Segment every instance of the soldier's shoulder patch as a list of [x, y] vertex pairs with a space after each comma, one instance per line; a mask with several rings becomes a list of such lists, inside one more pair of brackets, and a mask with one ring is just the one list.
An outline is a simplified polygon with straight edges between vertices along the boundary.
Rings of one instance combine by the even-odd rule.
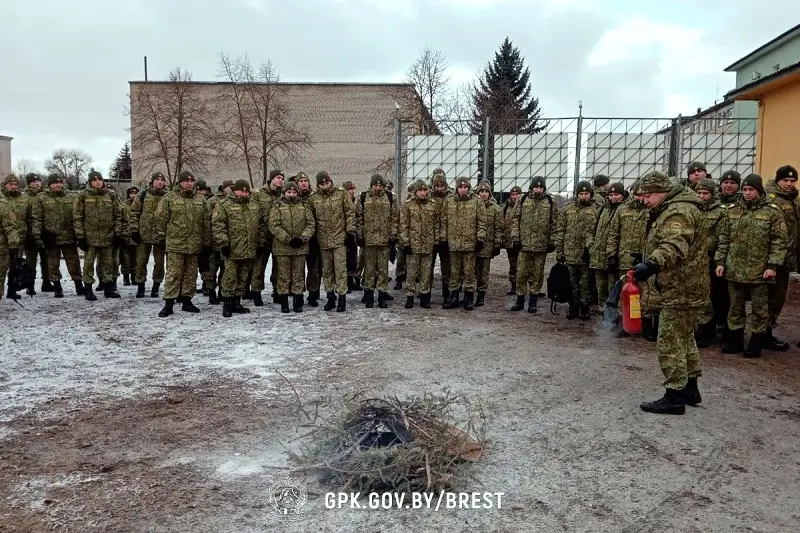
[[787, 229], [787, 228], [786, 224], [784, 220], [781, 220], [780, 223], [780, 227], [781, 231], [786, 231]]
[[683, 224], [679, 221], [672, 221], [668, 223], [667, 227], [671, 229], [681, 229], [683, 228]]
[[770, 193], [769, 196], [769, 198], [774, 199], [776, 198], [776, 194], [774, 193]]
[[773, 203], [767, 203], [768, 206], [777, 210], [779, 210], [780, 209], [777, 204]]

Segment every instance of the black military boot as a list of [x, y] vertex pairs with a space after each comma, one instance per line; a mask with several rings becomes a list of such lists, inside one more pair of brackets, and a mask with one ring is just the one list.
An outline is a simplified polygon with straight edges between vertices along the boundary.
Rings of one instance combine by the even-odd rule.
[[36, 292], [34, 288], [32, 287], [30, 287], [26, 289], [26, 294], [32, 297], [36, 295]]
[[233, 298], [223, 298], [223, 302], [222, 315], [227, 318], [232, 317]]
[[450, 293], [449, 288], [445, 287], [443, 287], [442, 290], [442, 298], [443, 302], [447, 302], [448, 301], [450, 297]]
[[364, 292], [363, 301], [366, 308], [373, 308], [375, 299], [374, 298], [374, 290], [366, 289]]
[[388, 308], [388, 293], [384, 292], [379, 292], [378, 295], [378, 307], [383, 309]]
[[744, 351], [743, 358], [756, 358], [761, 357], [762, 353], [762, 343], [763, 333], [752, 333], [747, 347]]
[[130, 276], [129, 274], [123, 274], [123, 285], [125, 286], [129, 286], [131, 285]]
[[93, 291], [93, 285], [88, 283], [87, 283], [84, 288], [84, 298], [88, 301], [96, 301], [97, 299]]
[[702, 398], [699, 391], [697, 383], [697, 378], [688, 378], [688, 383], [684, 390], [684, 400], [685, 404], [692, 406], [696, 406], [702, 402]]
[[579, 307], [578, 303], [570, 302], [568, 311], [566, 315], [567, 320], [571, 320], [579, 317]]
[[407, 296], [406, 301], [404, 308], [408, 309], [412, 309], [414, 306], [414, 298], [415, 298], [412, 294], [411, 296]]
[[116, 288], [114, 287], [113, 282], [105, 282], [103, 285], [104, 298], [120, 298], [121, 296], [116, 292]]
[[252, 291], [250, 286], [249, 285], [245, 288], [244, 293], [243, 297], [239, 297], [241, 301], [241, 299], [248, 300], [252, 300], [253, 296], [253, 291]]
[[354, 290], [357, 291], [363, 291], [362, 278], [358, 276], [353, 276], [354, 282]]
[[271, 295], [273, 304], [280, 304], [280, 296], [273, 288], [273, 291]]
[[194, 313], [198, 313], [201, 311], [192, 303], [192, 297], [188, 296], [181, 296], [180, 300], [182, 304], [181, 310], [187, 312]]
[[726, 354], [735, 354], [744, 352], [744, 329], [738, 329], [734, 330], [729, 330], [728, 341], [721, 349], [721, 353]]
[[77, 296], [83, 296], [84, 294], [84, 285], [83, 283], [80, 279], [79, 281], [75, 281], [73, 282], [75, 286]]
[[219, 305], [220, 301], [218, 297], [217, 292], [215, 289], [209, 289], [208, 293], [209, 303], [211, 305]]
[[516, 294], [516, 283], [515, 281], [511, 281], [510, 284], [510, 288], [508, 292], [507, 291], [507, 295], [511, 296]]
[[234, 301], [232, 309], [233, 313], [242, 314], [246, 314], [250, 313], [250, 309], [245, 307], [241, 304], [242, 297], [234, 297]]
[[332, 311], [336, 306], [336, 296], [334, 292], [327, 292], [327, 299], [326, 303], [324, 307], [324, 311]]
[[6, 294], [6, 298], [12, 300], [17, 300], [21, 299], [21, 296], [16, 293], [13, 289], [11, 285], [8, 285]]
[[201, 288], [196, 288], [196, 294], [200, 294], [207, 295], [207, 290], [208, 292], [207, 286], [205, 281], [202, 281], [201, 286]]
[[443, 305], [443, 309], [453, 309], [459, 307], [459, 291], [453, 291], [449, 293], [449, 294]]
[[264, 304], [262, 296], [260, 291], [254, 291], [252, 292], [253, 300], [253, 305], [257, 307], [261, 307], [265, 305]]
[[403, 282], [404, 282], [406, 278], [407, 277], [403, 275], [397, 277], [396, 282], [393, 288], [395, 290], [401, 290], [402, 288]]
[[586, 305], [581, 305], [580, 308], [580, 313], [579, 317], [580, 319], [585, 321], [590, 320], [590, 306]]
[[651, 342], [656, 342], [658, 335], [658, 327], [657, 322], [655, 316], [646, 316], [642, 318], [642, 334], [645, 339]]
[[763, 335], [761, 339], [761, 347], [766, 350], [782, 352], [787, 351], [791, 346], [787, 343], [779, 340], [773, 335], [771, 327], [768, 327]]
[[223, 301], [222, 291], [220, 286], [218, 286], [216, 292], [218, 302], [219, 301]]
[[426, 309], [430, 309], [431, 307], [430, 301], [431, 299], [431, 294], [432, 293], [429, 292], [422, 294], [420, 298], [420, 307]]
[[159, 297], [159, 292], [160, 282], [156, 282], [154, 281], [152, 285], [151, 294], [150, 292], [150, 297], [155, 298]]
[[660, 414], [684, 415], [685, 411], [685, 389], [678, 390], [674, 389], [666, 389], [665, 394], [661, 399], [650, 402], [644, 402], [640, 404], [640, 408], [646, 412]]
[[57, 281], [53, 283], [54, 289], [54, 297], [57, 298], [63, 298], [64, 294], [63, 293], [63, 289], [61, 284], [60, 281]]
[[173, 314], [174, 310], [173, 310], [175, 299], [166, 299], [165, 304], [161, 311], [159, 312], [158, 316], [162, 318], [167, 317]]
[[465, 310], [470, 311], [474, 309], [474, 293], [471, 291], [464, 291], [463, 308]]
[[282, 314], [283, 313], [290, 313], [291, 311], [289, 304], [289, 296], [287, 295], [280, 295], [279, 297], [281, 309]]
[[519, 311], [524, 310], [525, 306], [525, 296], [523, 295], [517, 295], [515, 305], [514, 303], [510, 309], [512, 311]]
[[137, 291], [135, 297], [138, 298], [144, 298], [145, 296], [145, 283], [138, 283], [137, 286]]
[[293, 295], [293, 311], [297, 313], [302, 312], [303, 308], [303, 295], [301, 294], [297, 294]]
[[346, 309], [346, 297], [343, 293], [338, 295], [338, 300], [336, 310], [338, 312], [344, 312]]
[[480, 307], [484, 306], [485, 302], [485, 291], [478, 291], [474, 306], [476, 307]]
[[395, 299], [390, 293], [386, 292], [385, 294], [384, 292], [387, 301], [394, 301]]
[[308, 305], [312, 307], [316, 307], [319, 305], [318, 302], [320, 295], [319, 291], [309, 291], [309, 294], [307, 300]]
[[354, 289], [354, 277], [350, 275], [347, 275], [347, 294], [350, 294]]
[[53, 283], [52, 284], [50, 280], [43, 280], [43, 281], [40, 288], [41, 292], [54, 292], [55, 290]]
[[532, 293], [529, 297], [528, 310], [528, 312], [532, 314], [536, 314], [538, 310], [537, 307], [537, 295]]
[[720, 340], [724, 343], [728, 343], [730, 334], [730, 330], [726, 324], [719, 324], [717, 327], [717, 332], [720, 336]]

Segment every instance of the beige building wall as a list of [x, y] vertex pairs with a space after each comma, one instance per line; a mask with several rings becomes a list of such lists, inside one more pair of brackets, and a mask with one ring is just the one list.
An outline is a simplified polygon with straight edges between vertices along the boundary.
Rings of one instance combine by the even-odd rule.
[[12, 137], [0, 135], [0, 176], [5, 176], [11, 173], [11, 143]]

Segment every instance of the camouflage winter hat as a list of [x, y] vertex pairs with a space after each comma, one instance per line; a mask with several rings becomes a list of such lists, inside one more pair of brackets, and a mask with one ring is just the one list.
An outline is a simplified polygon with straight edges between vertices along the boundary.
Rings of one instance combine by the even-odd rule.
[[432, 179], [439, 175], [443, 177], [445, 177], [446, 176], [444, 171], [441, 167], [437, 167], [433, 172], [431, 176]]
[[696, 161], [690, 163], [687, 168], [687, 175], [699, 170], [705, 171], [707, 170], [705, 164]]
[[694, 187], [695, 191], [703, 190], [711, 192], [713, 194], [716, 189], [715, 183], [711, 179], [705, 178], [697, 183]]
[[530, 190], [531, 190], [536, 187], [540, 187], [544, 189], [546, 189], [546, 181], [544, 177], [540, 176], [535, 176], [534, 178], [533, 176], [530, 186]]
[[762, 195], [764, 194], [763, 181], [761, 176], [753, 173], [744, 178], [742, 182], [742, 187], [749, 186], [754, 188]]
[[178, 179], [178, 183], [180, 183], [184, 181], [192, 181], [196, 180], [194, 175], [191, 171], [185, 170], [179, 174]]
[[725, 181], [734, 181], [737, 185], [741, 185], [741, 177], [740, 173], [734, 170], [729, 170], [722, 175], [720, 179], [720, 184]]
[[310, 181], [306, 173], [301, 171], [302, 172], [298, 172], [295, 177], [295, 181], [298, 182], [301, 180], [305, 179], [306, 181]]
[[60, 175], [55, 173], [51, 173], [48, 177], [47, 184], [49, 186], [55, 183], [59, 182], [64, 183], [64, 178]]
[[522, 190], [521, 187], [517, 186], [513, 186], [510, 191], [510, 194], [515, 192], [519, 194], [522, 194]]
[[88, 180], [87, 178], [88, 183], [90, 183], [95, 180], [103, 180], [103, 177], [101, 173], [96, 171], [93, 171], [88, 174]]
[[793, 167], [789, 165], [785, 165], [776, 170], [776, 174], [775, 181], [779, 181], [783, 179], [789, 178], [797, 180], [798, 178], [797, 170]]
[[3, 181], [3, 185], [5, 185], [9, 183], [15, 183], [19, 184], [20, 183], [19, 179], [16, 175], [12, 174], [10, 174], [5, 177]]
[[[132, 193], [136, 194], [139, 193], [139, 189], [137, 187], [133, 186], [131, 187], [129, 187], [126, 191], [126, 196], [130, 196], [131, 192]], [[49, 178], [48, 180], [48, 185], [49, 183]]]
[[41, 181], [41, 179], [37, 174], [33, 173], [28, 173], [25, 177], [26, 184], [30, 185], [32, 182], [37, 181]]
[[319, 171], [316, 175], [316, 182], [318, 185], [323, 183], [326, 181], [332, 181], [328, 172], [324, 171]]
[[469, 189], [471, 187], [469, 178], [463, 176], [456, 179], [456, 189], [464, 185]]
[[625, 196], [628, 194], [622, 182], [615, 182], [609, 186], [608, 192], [611, 193], [617, 193], [622, 195]]
[[164, 179], [166, 182], [166, 179], [162, 172], [155, 172], [151, 175], [150, 184], [151, 186], [155, 180], [159, 178]]
[[284, 185], [282, 189], [282, 191], [284, 194], [289, 190], [291, 189], [297, 192], [298, 190], [298, 186], [296, 182], [287, 180]]
[[343, 183], [343, 187], [346, 191], [347, 190], [355, 189], [355, 186], [352, 181], [348, 180]]
[[284, 172], [278, 169], [273, 169], [275, 170], [270, 171], [269, 176], [267, 182], [267, 184], [271, 183], [272, 180], [276, 177], [280, 176], [285, 178]]
[[225, 188], [230, 187], [232, 188], [234, 185], [234, 181], [230, 179], [227, 179], [222, 182], [220, 190], [224, 190]]
[[484, 179], [480, 181], [475, 189], [476, 193], [485, 190], [491, 193], [492, 189], [491, 185], [489, 181]]
[[386, 184], [384, 179], [382, 175], [380, 174], [373, 174], [370, 180], [370, 187], [377, 185], [385, 186]]
[[208, 189], [207, 185], [205, 180], [198, 180], [196, 183], [196, 188], [199, 190], [204, 190]]
[[593, 181], [595, 187], [599, 187], [610, 184], [610, 179], [607, 175], [600, 174], [596, 176], [595, 177]]
[[425, 181], [420, 179], [415, 182], [413, 186], [413, 189], [415, 192], [419, 190], [428, 190], [429, 188]]
[[441, 174], [434, 174], [434, 175], [432, 179], [432, 186], [436, 186], [437, 184], [441, 184], [445, 186], [446, 188], [447, 184], [447, 183], [445, 175], [443, 173]]
[[585, 181], [580, 181], [577, 185], [575, 192], [575, 196], [582, 192], [589, 192], [592, 197], [594, 194], [594, 190], [591, 182], [583, 180]]
[[250, 185], [248, 181], [241, 179], [236, 181], [233, 187], [233, 190], [244, 190], [249, 192], [250, 190]]
[[658, 171], [654, 171], [644, 175], [640, 179], [639, 185], [637, 190], [637, 194], [644, 194], [664, 192], [670, 191], [673, 187], [673, 182], [664, 174]]

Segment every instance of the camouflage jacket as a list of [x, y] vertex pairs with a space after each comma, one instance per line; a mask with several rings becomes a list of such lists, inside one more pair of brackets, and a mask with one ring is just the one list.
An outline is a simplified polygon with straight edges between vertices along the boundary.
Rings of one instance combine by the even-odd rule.
[[599, 206], [594, 202], [590, 201], [588, 205], [580, 205], [576, 197], [572, 202], [568, 203], [560, 212], [554, 238], [554, 244], [557, 257], [563, 255], [567, 265], [583, 265], [583, 257], [588, 233], [592, 231], [596, 212]]
[[23, 193], [22, 191], [17, 191], [12, 193], [7, 191], [3, 188], [1, 189], [3, 197], [8, 201], [8, 208], [14, 212], [14, 217], [18, 224], [18, 230], [26, 246], [31, 246], [34, 244], [33, 237], [31, 230], [31, 221], [33, 197]]
[[264, 246], [266, 239], [266, 224], [260, 207], [256, 201], [249, 197], [239, 198], [231, 193], [226, 201], [218, 202], [211, 219], [212, 237], [212, 245], [216, 250], [226, 246], [230, 247], [229, 259], [233, 260], [246, 259], [254, 259], [258, 248]]
[[159, 190], [149, 187], [137, 195], [129, 210], [129, 228], [131, 233], [137, 232], [140, 234], [142, 242], [149, 244], [164, 242], [158, 240], [158, 235], [155, 216], [156, 211], [161, 200], [166, 196], [167, 192], [166, 188]]
[[798, 193], [796, 190], [789, 193], [784, 193], [773, 179], [765, 184], [765, 191], [769, 200], [777, 206], [783, 214], [787, 229], [787, 248], [786, 257], [783, 266], [790, 271], [798, 271], [798, 250], [800, 250], [800, 204], [798, 201]]
[[502, 211], [500, 207], [494, 199], [490, 197], [488, 201], [478, 199], [478, 217], [485, 228], [485, 237], [483, 249], [476, 253], [477, 257], [486, 258], [492, 258], [494, 248], [502, 248], [504, 244], [504, 235], [502, 221]]
[[388, 195], [382, 191], [377, 194], [371, 191], [361, 192], [355, 203], [356, 211], [356, 230], [359, 236], [363, 238], [365, 246], [388, 246], [390, 239], [397, 240], [399, 228], [399, 208], [394, 202], [389, 200]]
[[710, 286], [710, 277], [708, 272], [707, 239], [703, 230], [704, 222], [700, 208], [702, 203], [695, 193], [677, 184], [666, 195], [662, 203], [649, 211], [651, 223], [646, 239], [644, 250], [644, 259], [652, 261], [659, 266], [660, 272], [647, 281], [647, 305], [649, 309], [697, 309], [706, 304], [709, 298]]
[[513, 247], [513, 241], [511, 237], [511, 228], [513, 211], [516, 203], [509, 198], [508, 200], [501, 205], [502, 216], [503, 238], [504, 240], [503, 247], [509, 249]]
[[728, 195], [722, 194], [720, 191], [719, 196], [719, 200], [722, 205], [729, 207], [736, 203], [741, 197], [741, 193], [737, 192], [733, 194]]
[[[276, 256], [305, 255], [309, 253], [309, 242], [315, 234], [315, 220], [310, 206], [298, 197], [290, 199], [285, 196], [272, 205], [270, 212], [269, 227], [273, 238], [272, 251]], [[292, 248], [289, 244], [290, 239], [300, 237], [304, 244], [298, 248]]]
[[593, 269], [599, 269], [604, 270], [607, 266], [607, 247], [613, 219], [621, 204], [612, 204], [609, 200], [597, 209], [593, 226], [587, 233], [586, 247], [588, 248], [590, 256], [589, 267]]
[[478, 198], [469, 194], [463, 198], [455, 194], [445, 199], [440, 215], [440, 228], [439, 237], [440, 241], [447, 241], [450, 252], [470, 252], [475, 251], [477, 241], [481, 241], [488, 245], [486, 241], [486, 229], [484, 221], [480, 220], [478, 216]]
[[70, 244], [76, 243], [73, 212], [74, 204], [74, 197], [70, 195], [64, 190], [58, 191], [48, 190], [36, 197], [33, 203], [31, 215], [32, 221], [32, 232], [34, 239], [43, 241], [48, 246]]
[[[281, 199], [281, 188], [276, 188], [274, 189], [269, 185], [257, 191], [253, 196], [255, 200], [262, 210], [262, 215], [266, 221], [269, 221], [272, 207]], [[271, 246], [272, 236], [268, 225], [267, 230], [267, 247]]]
[[165, 195], [159, 203], [155, 214], [156, 226], [156, 242], [165, 242], [165, 249], [166, 253], [198, 254], [205, 249], [210, 249], [212, 243], [210, 218], [207, 204], [205, 198], [194, 191], [172, 191]]
[[95, 189], [87, 186], [74, 200], [73, 209], [73, 224], [76, 240], [86, 239], [88, 245], [94, 247], [103, 247], [112, 246], [114, 236], [123, 234], [123, 224], [121, 208], [118, 200], [105, 189]]
[[787, 246], [787, 228], [781, 209], [764, 197], [760, 197], [752, 202], [746, 202], [743, 198], [727, 211], [720, 234], [718, 247], [715, 256], [716, 265], [725, 267], [724, 276], [730, 281], [740, 283], [757, 284], [764, 283], [763, 274], [767, 268], [776, 269], [784, 264]]
[[523, 252], [545, 253], [554, 242], [559, 218], [559, 208], [556, 200], [546, 193], [538, 197], [530, 192], [521, 196], [511, 214], [510, 231], [510, 240], [512, 244], [517, 241], [521, 242]]
[[410, 246], [413, 254], [432, 254], [434, 245], [442, 241], [439, 234], [441, 226], [438, 215], [439, 209], [435, 200], [427, 198], [423, 199], [416, 198], [404, 203], [401, 213], [400, 222], [400, 246]]
[[10, 249], [20, 249], [22, 236], [20, 233], [20, 227], [16, 218], [17, 216], [11, 205], [4, 197], [0, 197], [0, 255], [7, 255]]
[[314, 215], [316, 226], [316, 235], [320, 249], [332, 249], [344, 246], [347, 233], [356, 232], [355, 211], [354, 205], [345, 190], [341, 188], [331, 188], [326, 191], [318, 190], [309, 196], [308, 201]]
[[704, 220], [704, 231], [708, 239], [707, 250], [712, 258], [718, 246], [719, 240], [719, 233], [721, 230], [721, 223], [724, 219], [726, 212], [726, 207], [712, 199], [709, 203], [703, 202], [701, 209]]
[[606, 247], [606, 258], [617, 257], [621, 270], [626, 270], [636, 265], [635, 256], [643, 257], [645, 239], [647, 232], [647, 227], [650, 215], [649, 210], [642, 204], [635, 199], [631, 198], [618, 207], [611, 221]]

